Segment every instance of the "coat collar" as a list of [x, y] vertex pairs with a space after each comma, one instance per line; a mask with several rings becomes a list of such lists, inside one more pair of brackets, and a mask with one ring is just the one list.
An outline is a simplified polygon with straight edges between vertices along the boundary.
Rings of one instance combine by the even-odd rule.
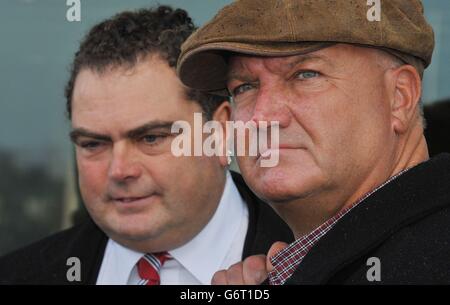
[[324, 284], [334, 275], [345, 266], [353, 262], [388, 239], [392, 234], [406, 226], [449, 205], [448, 195], [450, 191], [450, 154], [442, 154], [411, 169], [371, 195], [346, 215], [312, 248], [299, 267], [285, 284]]

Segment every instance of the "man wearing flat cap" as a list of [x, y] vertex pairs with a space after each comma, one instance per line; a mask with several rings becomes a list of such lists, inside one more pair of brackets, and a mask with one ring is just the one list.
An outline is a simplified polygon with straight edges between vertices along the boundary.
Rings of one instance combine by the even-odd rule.
[[450, 284], [450, 155], [444, 154], [430, 159], [424, 134], [424, 122], [420, 105], [423, 72], [430, 65], [434, 46], [433, 30], [424, 18], [423, 4], [418, 0], [381, 0], [379, 21], [368, 18], [371, 7], [366, 0], [347, 1], [315, 0], [240, 0], [224, 8], [207, 24], [196, 32], [184, 45], [177, 67], [180, 78], [189, 87], [220, 94], [229, 94], [233, 101], [233, 120], [247, 122], [277, 122], [279, 127], [279, 147], [273, 147], [269, 152], [279, 154], [279, 164], [274, 167], [259, 167], [261, 156], [238, 156], [237, 160], [244, 178], [252, 190], [268, 202], [289, 225], [297, 239], [291, 244], [275, 243], [266, 257], [255, 256], [216, 274], [212, 282], [222, 284], [258, 284], [267, 279], [270, 284]]

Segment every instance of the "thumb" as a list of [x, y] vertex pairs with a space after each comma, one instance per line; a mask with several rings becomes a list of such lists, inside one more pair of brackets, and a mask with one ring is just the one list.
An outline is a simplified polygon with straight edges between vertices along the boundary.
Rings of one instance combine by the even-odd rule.
[[268, 252], [266, 259], [266, 268], [270, 273], [274, 268], [270, 259], [277, 254], [282, 250], [288, 246], [288, 244], [284, 242], [275, 242], [271, 247]]

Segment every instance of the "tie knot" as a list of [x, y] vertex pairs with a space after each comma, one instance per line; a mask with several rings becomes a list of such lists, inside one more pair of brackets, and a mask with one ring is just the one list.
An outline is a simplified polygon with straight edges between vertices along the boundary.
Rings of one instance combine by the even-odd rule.
[[139, 284], [148, 285], [160, 285], [160, 270], [161, 268], [167, 260], [172, 259], [171, 255], [167, 252], [161, 252], [159, 253], [152, 253], [154, 254], [149, 253], [145, 254], [137, 263], [138, 274], [142, 280]]

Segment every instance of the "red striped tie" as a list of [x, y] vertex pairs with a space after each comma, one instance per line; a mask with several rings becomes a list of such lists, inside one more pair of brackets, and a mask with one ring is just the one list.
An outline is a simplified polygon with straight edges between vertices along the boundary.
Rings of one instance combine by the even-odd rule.
[[163, 265], [165, 261], [172, 258], [167, 252], [160, 252], [162, 253], [148, 254], [145, 255], [138, 261], [137, 265], [138, 273], [141, 279], [139, 283], [141, 285], [160, 285], [160, 270]]

